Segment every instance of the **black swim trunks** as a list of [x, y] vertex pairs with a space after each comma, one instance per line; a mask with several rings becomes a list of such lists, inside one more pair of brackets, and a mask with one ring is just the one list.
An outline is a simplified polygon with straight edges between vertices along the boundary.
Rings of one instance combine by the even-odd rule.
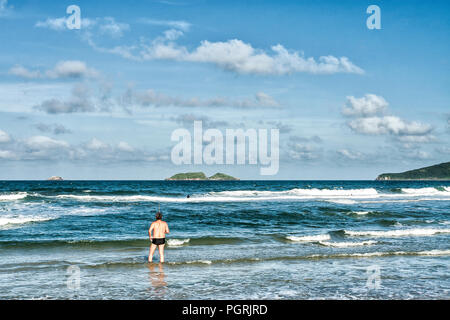
[[161, 245], [165, 244], [165, 238], [153, 238], [152, 240], [152, 244], [157, 245]]

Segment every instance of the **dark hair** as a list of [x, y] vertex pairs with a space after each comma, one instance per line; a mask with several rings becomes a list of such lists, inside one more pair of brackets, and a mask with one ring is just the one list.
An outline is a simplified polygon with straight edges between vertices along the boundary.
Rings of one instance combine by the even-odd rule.
[[156, 220], [161, 220], [162, 218], [162, 213], [161, 212], [157, 212], [156, 215]]

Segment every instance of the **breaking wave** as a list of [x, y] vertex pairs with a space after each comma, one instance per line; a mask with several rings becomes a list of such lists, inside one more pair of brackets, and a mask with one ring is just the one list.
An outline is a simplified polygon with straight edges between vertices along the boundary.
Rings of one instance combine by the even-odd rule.
[[55, 218], [39, 216], [34, 217], [28, 216], [0, 216], [0, 227], [16, 226], [19, 225], [34, 222], [39, 222], [51, 220], [55, 219]]
[[287, 236], [286, 239], [291, 241], [298, 242], [314, 242], [330, 240], [330, 235], [326, 234], [319, 234], [321, 235], [304, 236], [298, 237], [300, 236]]
[[450, 187], [406, 188], [395, 189], [395, 193], [392, 189], [386, 191], [373, 188], [353, 189], [329, 189], [307, 188], [294, 188], [289, 190], [277, 191], [241, 190], [211, 192], [203, 194], [192, 194], [189, 198], [177, 196], [135, 194], [137, 195], [118, 193], [120, 194], [85, 194], [65, 194], [49, 195], [34, 193], [30, 195], [25, 192], [10, 194], [4, 194], [0, 195], [0, 201], [11, 201], [23, 199], [27, 196], [33, 198], [41, 198], [61, 200], [70, 200], [92, 202], [171, 202], [175, 203], [206, 202], [234, 202], [257, 201], [298, 200], [321, 200], [341, 204], [353, 204], [366, 201], [378, 201], [382, 202], [391, 201], [413, 201], [436, 200], [450, 200]]
[[429, 236], [442, 233], [450, 233], [450, 229], [445, 229], [420, 228], [416, 229], [401, 229], [386, 231], [356, 231], [344, 230], [344, 234], [351, 236], [364, 236], [385, 237], [391, 237], [414, 236]]
[[188, 243], [189, 243], [190, 239], [189, 238], [187, 239], [169, 239], [167, 242], [168, 246], [172, 246], [174, 247], [178, 246], [182, 246]]
[[319, 242], [321, 245], [334, 247], [343, 248], [361, 246], [365, 246], [375, 244], [377, 243], [377, 241], [369, 240], [368, 241], [356, 242], [333, 242], [321, 241]]
[[370, 213], [369, 211], [354, 211], [350, 213], [352, 213], [358, 215], [366, 215]]
[[27, 192], [17, 192], [19, 193], [5, 194], [0, 194], [0, 201], [11, 201], [20, 200], [25, 198], [28, 196]]
[[[54, 240], [46, 239], [38, 240], [6, 241], [0, 241], [0, 245], [2, 249], [9, 248], [58, 248], [63, 247], [92, 249], [121, 248], [131, 248], [148, 247], [150, 243], [148, 238], [125, 239], [109, 240], [105, 238], [101, 238], [99, 239], [69, 240]], [[167, 239], [167, 245], [170, 247], [178, 247], [187, 245], [192, 246], [208, 246], [239, 243], [246, 240], [242, 238], [211, 237], [207, 236], [206, 237], [179, 239]], [[45, 220], [36, 220], [40, 222]]]

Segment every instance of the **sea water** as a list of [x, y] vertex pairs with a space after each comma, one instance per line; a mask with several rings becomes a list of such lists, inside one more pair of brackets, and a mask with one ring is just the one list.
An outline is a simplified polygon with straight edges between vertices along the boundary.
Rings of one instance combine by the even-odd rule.
[[[450, 299], [450, 182], [337, 181], [0, 181], [0, 299]], [[159, 206], [170, 229], [166, 249], [166, 264], [159, 265], [157, 251], [152, 264], [147, 263], [149, 246], [148, 229]]]

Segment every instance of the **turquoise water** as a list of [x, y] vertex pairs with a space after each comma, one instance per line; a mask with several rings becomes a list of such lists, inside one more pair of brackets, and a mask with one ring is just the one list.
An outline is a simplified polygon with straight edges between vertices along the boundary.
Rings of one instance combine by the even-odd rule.
[[[299, 299], [450, 299], [450, 182], [328, 181], [232, 181], [228, 182], [200, 181], [185, 182], [175, 181], [0, 181], [0, 299]], [[164, 265], [146, 263], [149, 243], [147, 231], [159, 204], [171, 230], [166, 248], [166, 261]]]

